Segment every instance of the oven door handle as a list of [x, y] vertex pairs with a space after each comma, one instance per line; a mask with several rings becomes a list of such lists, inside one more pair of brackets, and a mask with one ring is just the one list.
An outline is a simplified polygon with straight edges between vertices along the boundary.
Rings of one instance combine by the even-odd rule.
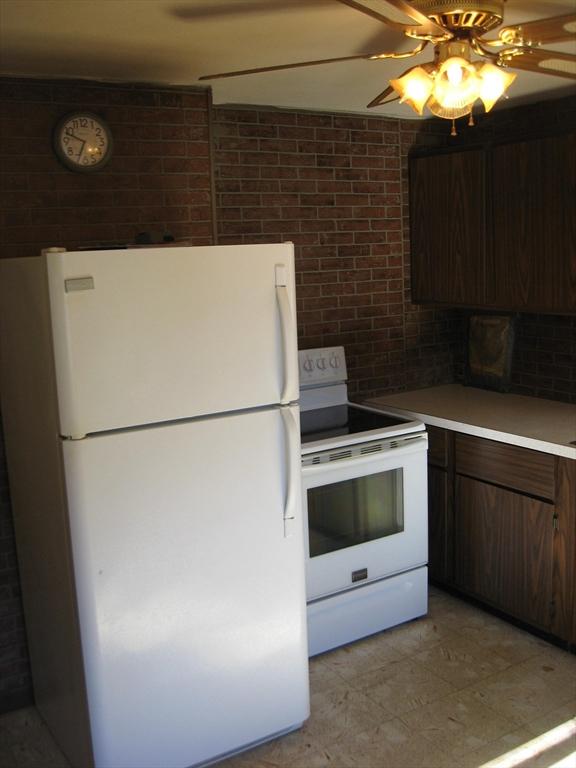
[[[426, 450], [428, 441], [426, 435], [422, 435], [417, 437], [405, 439], [396, 446], [392, 446], [385, 451], [370, 453], [362, 456], [356, 457], [341, 458], [321, 463], [302, 466], [302, 474], [306, 477], [312, 477], [331, 472], [336, 472], [344, 468], [353, 466], [357, 467], [367, 466], [384, 461], [389, 458], [394, 458]], [[335, 449], [332, 453], [337, 454], [339, 449]]]
[[281, 406], [280, 411], [284, 429], [285, 438], [286, 472], [286, 490], [283, 514], [284, 524], [284, 537], [293, 536], [295, 523], [297, 492], [299, 488], [300, 456], [300, 439], [299, 424], [294, 412], [297, 411], [297, 406]]
[[294, 350], [297, 348], [295, 325], [290, 304], [287, 269], [285, 265], [276, 265], [276, 294], [279, 312], [282, 341], [283, 369], [283, 388], [280, 397], [280, 404], [285, 405], [298, 399], [298, 365]]

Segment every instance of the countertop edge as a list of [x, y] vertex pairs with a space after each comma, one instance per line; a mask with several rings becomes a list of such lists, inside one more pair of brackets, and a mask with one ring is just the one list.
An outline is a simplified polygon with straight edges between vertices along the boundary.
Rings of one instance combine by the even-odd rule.
[[544, 441], [526, 436], [499, 431], [495, 429], [453, 420], [416, 411], [403, 409], [383, 403], [376, 403], [375, 400], [383, 400], [385, 396], [381, 397], [368, 399], [362, 402], [367, 406], [410, 419], [418, 419], [428, 425], [447, 429], [458, 432], [534, 450], [576, 460], [576, 447]]

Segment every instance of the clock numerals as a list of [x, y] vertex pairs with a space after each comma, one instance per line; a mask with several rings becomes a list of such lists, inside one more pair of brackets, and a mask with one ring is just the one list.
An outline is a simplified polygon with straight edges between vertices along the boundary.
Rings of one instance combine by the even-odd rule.
[[55, 147], [58, 154], [67, 166], [75, 170], [95, 170], [103, 166], [109, 159], [112, 147], [110, 133], [106, 126], [96, 116], [86, 115], [74, 115], [62, 120], [55, 134]]

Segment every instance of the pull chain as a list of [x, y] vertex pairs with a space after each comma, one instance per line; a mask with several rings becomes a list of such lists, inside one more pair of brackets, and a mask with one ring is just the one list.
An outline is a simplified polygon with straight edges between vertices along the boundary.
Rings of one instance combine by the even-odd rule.
[[457, 134], [455, 123], [455, 119], [452, 119], [452, 123], [451, 136], [456, 136]]

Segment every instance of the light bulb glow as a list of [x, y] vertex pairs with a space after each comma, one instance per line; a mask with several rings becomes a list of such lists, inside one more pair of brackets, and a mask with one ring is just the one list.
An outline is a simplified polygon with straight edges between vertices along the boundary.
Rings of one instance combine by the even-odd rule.
[[443, 108], [451, 110], [455, 109], [459, 110], [465, 107], [471, 106], [478, 97], [480, 83], [474, 65], [460, 57], [453, 57], [443, 62], [435, 79], [433, 94], [435, 101]]
[[515, 79], [517, 74], [508, 72], [490, 63], [485, 63], [480, 66], [478, 73], [480, 80], [480, 85], [479, 96], [484, 105], [486, 112], [490, 111], [496, 102], [505, 92]]
[[402, 77], [396, 80], [391, 80], [390, 85], [400, 96], [400, 102], [409, 104], [417, 113], [421, 115], [425, 105], [432, 91], [434, 80], [424, 68], [418, 66], [413, 68]]
[[452, 58], [447, 62], [446, 71], [446, 75], [448, 80], [452, 86], [456, 87], [460, 85], [463, 79], [464, 75], [464, 71], [462, 66], [457, 58]]

